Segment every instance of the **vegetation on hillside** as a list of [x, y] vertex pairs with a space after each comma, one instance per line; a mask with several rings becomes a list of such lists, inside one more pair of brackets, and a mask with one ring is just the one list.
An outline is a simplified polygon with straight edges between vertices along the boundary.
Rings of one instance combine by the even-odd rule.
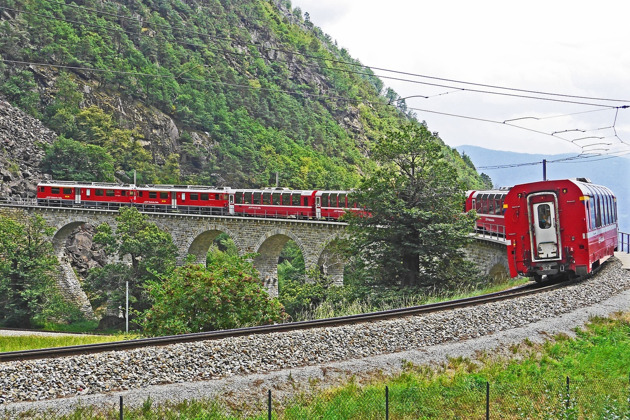
[[[364, 151], [386, 130], [414, 118], [392, 90], [384, 90], [381, 81], [307, 19], [287, 1], [257, 0], [166, 1], [148, 0], [67, 3], [49, 0], [9, 0], [0, 14], [0, 94], [43, 121], [66, 139], [64, 146], [51, 148], [45, 171], [55, 176], [92, 180], [84, 169], [64, 155], [69, 139], [83, 143], [86, 150], [78, 150], [80, 156], [105, 156], [97, 178], [108, 181], [113, 175], [106, 162], [112, 158], [116, 178], [130, 180], [132, 170], [137, 170], [141, 182], [187, 183], [257, 187], [270, 185], [278, 172], [283, 185], [295, 188], [351, 188], [357, 185], [361, 174], [371, 167]], [[481, 184], [471, 164], [463, 160], [457, 152], [445, 147], [445, 153], [457, 166], [461, 179], [471, 186]]]

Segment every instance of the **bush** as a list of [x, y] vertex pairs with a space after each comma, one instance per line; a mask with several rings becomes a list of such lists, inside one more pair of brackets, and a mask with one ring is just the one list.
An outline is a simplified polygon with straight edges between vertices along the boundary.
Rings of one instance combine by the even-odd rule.
[[209, 259], [207, 268], [196, 264], [188, 264], [175, 270], [173, 275], [161, 282], [156, 281], [149, 284], [148, 291], [153, 306], [142, 314], [140, 322], [148, 335], [164, 335], [216, 330], [275, 323], [283, 321], [286, 317], [282, 306], [277, 299], [270, 299], [263, 287], [257, 273], [251, 264], [241, 257], [216, 251]]

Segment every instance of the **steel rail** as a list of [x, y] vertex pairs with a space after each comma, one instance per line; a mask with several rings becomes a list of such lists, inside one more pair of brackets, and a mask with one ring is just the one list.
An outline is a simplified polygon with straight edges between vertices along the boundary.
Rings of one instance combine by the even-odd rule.
[[258, 334], [267, 334], [317, 328], [347, 325], [404, 317], [473, 306], [541, 293], [566, 286], [582, 280], [577, 279], [546, 285], [530, 284], [517, 288], [474, 297], [410, 307], [369, 313], [306, 321], [232, 329], [226, 330], [137, 339], [122, 341], [31, 350], [0, 352], [0, 362], [61, 357], [83, 354], [91, 354], [112, 351], [128, 350], [138, 348], [208, 340], [213, 340]]

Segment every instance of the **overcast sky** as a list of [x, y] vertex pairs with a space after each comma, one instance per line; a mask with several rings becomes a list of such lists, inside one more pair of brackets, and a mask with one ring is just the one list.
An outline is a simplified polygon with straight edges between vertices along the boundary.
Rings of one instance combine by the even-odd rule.
[[[630, 2], [624, 0], [574, 1], [542, 0], [519, 1], [455, 0], [428, 1], [414, 0], [292, 0], [293, 7], [309, 13], [311, 21], [349, 51], [352, 56], [367, 65], [435, 77], [513, 88], [578, 96], [627, 100], [623, 102], [604, 102], [612, 106], [630, 105]], [[580, 104], [572, 104], [476, 93], [453, 88], [492, 90], [487, 88], [391, 74], [376, 70], [378, 74], [452, 86], [448, 88], [384, 79], [385, 84], [395, 89], [401, 97], [420, 95], [430, 98], [409, 98], [406, 105], [426, 111], [416, 111], [420, 120], [426, 120], [431, 131], [437, 131], [445, 142], [452, 146], [468, 144], [503, 150], [536, 153], [565, 153], [630, 151], [630, 109], [612, 109]], [[504, 125], [436, 114], [431, 111], [484, 119], [515, 124], [548, 134], [541, 134]], [[596, 100], [563, 98], [577, 102], [604, 103]]]

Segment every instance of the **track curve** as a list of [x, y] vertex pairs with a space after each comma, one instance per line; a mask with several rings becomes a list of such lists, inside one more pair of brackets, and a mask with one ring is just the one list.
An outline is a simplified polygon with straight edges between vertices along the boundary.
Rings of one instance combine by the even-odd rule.
[[474, 297], [404, 308], [361, 314], [315, 320], [241, 328], [226, 330], [147, 338], [113, 342], [9, 352], [0, 353], [0, 362], [61, 357], [82, 354], [90, 354], [154, 346], [162, 346], [171, 344], [220, 339], [258, 334], [264, 334], [355, 324], [410, 316], [473, 306], [531, 295], [556, 289], [569, 285], [581, 279], [577, 279], [558, 283], [540, 285], [536, 284], [529, 284], [521, 287]]

